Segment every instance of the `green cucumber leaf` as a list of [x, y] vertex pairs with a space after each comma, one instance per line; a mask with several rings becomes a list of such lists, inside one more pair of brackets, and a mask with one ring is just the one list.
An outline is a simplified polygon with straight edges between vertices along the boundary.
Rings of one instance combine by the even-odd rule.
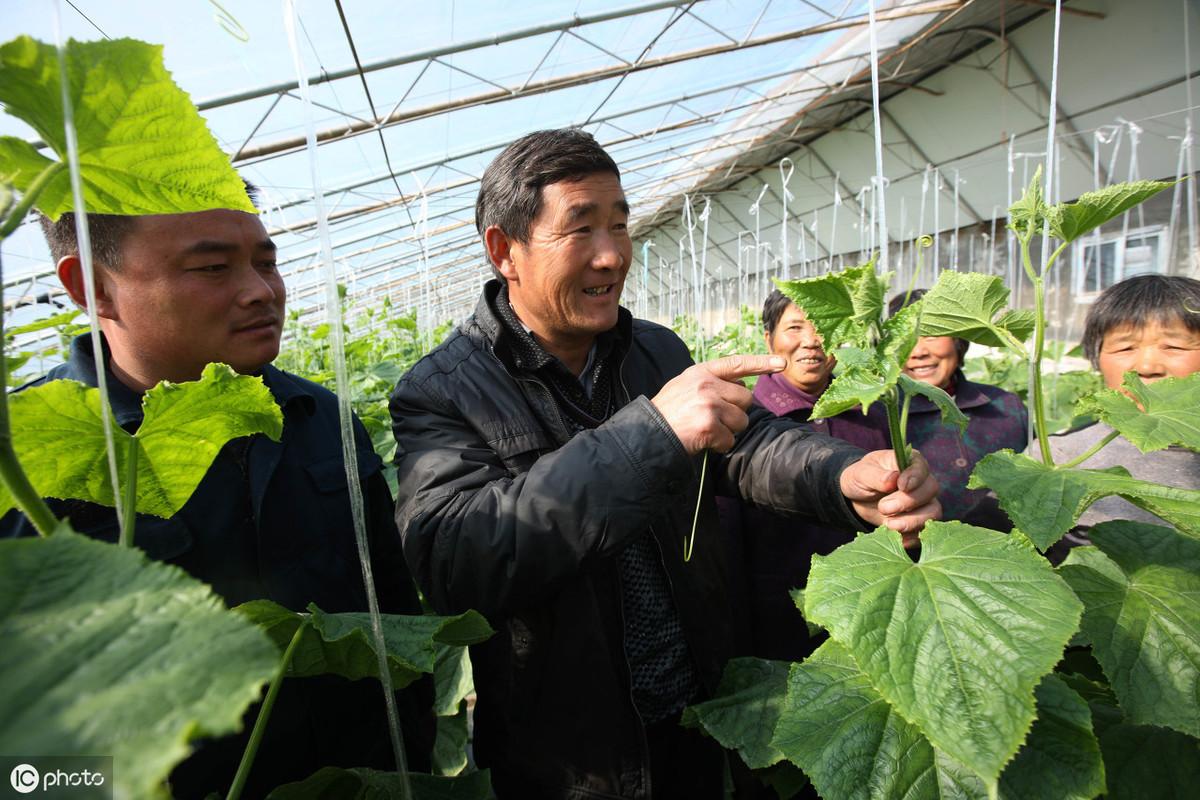
[[[308, 614], [293, 612], [271, 601], [257, 599], [238, 606], [236, 610], [261, 627], [282, 651], [287, 648], [298, 628], [305, 626], [289, 667], [289, 676], [336, 674], [353, 680], [379, 676], [378, 662], [371, 632], [370, 615], [364, 612], [326, 613], [310, 604]], [[438, 644], [457, 645], [474, 644], [490, 637], [494, 632], [478, 612], [469, 611], [455, 617], [382, 615], [383, 630], [388, 649], [388, 663], [395, 689], [403, 688], [425, 673], [434, 673]]]
[[[821, 797], [840, 800], [848, 798], [986, 798], [986, 792], [981, 781], [950, 758], [939, 762], [926, 737], [885, 701], [846, 649], [832, 639], [821, 645], [805, 662], [791, 665], [781, 716], [771, 745], [806, 773]], [[940, 791], [940, 786], [966, 783], [971, 789], [962, 793]]]
[[467, 749], [470, 737], [469, 732], [467, 703], [464, 699], [453, 714], [439, 714], [437, 718], [435, 743], [431, 756], [433, 773], [439, 775], [452, 776], [461, 774], [468, 765]]
[[1130, 723], [1168, 727], [1193, 736], [1200, 736], [1200, 542], [1166, 527], [1126, 521], [1100, 523], [1089, 531], [1095, 547], [1074, 548], [1058, 570], [1085, 604], [1082, 629]]
[[832, 637], [847, 647], [879, 692], [903, 717], [919, 726], [932, 743], [992, 784], [1023, 741], [1034, 716], [1034, 687], [1058, 662], [1079, 621], [1083, 605], [1044, 559], [999, 533], [959, 523], [930, 522], [923, 528], [920, 560], [915, 564], [901, 545], [901, 536], [884, 528], [858, 538], [826, 556], [814, 556], [805, 595], [805, 616], [829, 630]]
[[1017, 343], [1025, 341], [1033, 330], [1033, 319], [1031, 314], [1005, 311], [1010, 293], [999, 277], [980, 274], [943, 271], [935, 285], [923, 298], [923, 309], [920, 319], [920, 335], [957, 337], [988, 346], [1007, 348], [1023, 356], [1023, 350]]
[[1124, 392], [1115, 390], [1103, 390], [1081, 401], [1076, 408], [1076, 414], [1094, 414], [1145, 453], [1179, 445], [1200, 452], [1200, 372], [1181, 378], [1167, 378], [1144, 384], [1135, 372], [1129, 371], [1123, 379]]
[[986, 456], [978, 463], [968, 483], [969, 488], [988, 487], [996, 492], [1001, 507], [1021, 530], [1042, 550], [1057, 542], [1075, 523], [1088, 506], [1103, 496], [1117, 495], [1175, 525], [1184, 533], [1200, 539], [1200, 492], [1169, 487], [1135, 479], [1122, 467], [1093, 470], [1074, 468], [1053, 468], [1033, 459], [1009, 450], [1001, 450]]
[[896, 378], [889, 379], [874, 368], [851, 366], [843, 370], [835, 377], [814, 406], [809, 419], [820, 419], [835, 416], [853, 408], [861, 407], [864, 413], [871, 404], [881, 398], [895, 382]]
[[[227, 440], [260, 432], [277, 441], [282, 433], [282, 412], [260, 378], [239, 375], [223, 364], [209, 364], [198, 381], [175, 384], [163, 382], [146, 393], [143, 399], [144, 420], [134, 436], [114, 425], [119, 473], [123, 475], [131, 447], [138, 447], [137, 511], [169, 518], [185, 504]], [[110, 506], [114, 505], [101, 416], [99, 390], [70, 380], [52, 381], [12, 395], [9, 399], [15, 450], [33, 485], [45, 497], [83, 500]], [[0, 486], [0, 515], [13, 506], [11, 495]]]
[[867, 347], [872, 345], [872, 329], [882, 314], [889, 276], [878, 276], [875, 271], [875, 263], [873, 259], [866, 264], [815, 278], [786, 281], [776, 280], [777, 287], [804, 311], [822, 338], [826, 351], [832, 351], [844, 345]]
[[1176, 181], [1142, 181], [1114, 184], [1095, 191], [1085, 193], [1073, 202], [1059, 204], [1049, 208], [1046, 214], [1052, 235], [1065, 242], [1071, 242], [1160, 192], [1175, 185]]
[[1009, 208], [1009, 225], [1023, 237], [1042, 227], [1042, 222], [1049, 212], [1049, 207], [1044, 201], [1041, 182], [1042, 166], [1038, 165], [1022, 197]]
[[51, 537], [0, 541], [0, 710], [0, 752], [46, 755], [112, 754], [116, 766], [113, 790], [118, 797], [153, 797], [173, 767], [190, 753], [189, 742], [200, 737], [224, 735], [241, 729], [243, 713], [277, 671], [281, 654], [261, 632], [227, 609], [210, 588], [175, 567], [149, 561], [141, 551], [102, 543], [73, 533], [64, 526]]
[[[908, 722], [886, 702], [844, 647], [830, 640], [803, 663], [792, 665], [783, 714], [773, 744], [810, 776], [821, 795], [827, 798], [986, 799], [986, 783], [948, 754], [932, 746], [917, 726]], [[1048, 674], [1035, 689], [1038, 715], [1024, 744], [1000, 776], [998, 797], [1028, 800], [1089, 800], [1104, 790], [1104, 771], [1087, 703], [1058, 678]]]
[[1107, 780], [1106, 800], [1177, 800], [1195, 795], [1196, 789], [1200, 784], [1200, 741], [1168, 729], [1128, 724], [1117, 724], [1106, 729], [1100, 736], [1101, 749], [1104, 757]]
[[[90, 213], [157, 214], [227, 208], [256, 213], [239, 178], [186, 93], [177, 87], [163, 65], [161, 47], [129, 39], [67, 43], [68, 92], [73, 108], [85, 202]], [[0, 46], [0, 101], [7, 113], [29, 124], [62, 162], [67, 154], [57, 52], [54, 47], [23, 35]], [[27, 190], [37, 174], [51, 163], [28, 145], [8, 137], [0, 142], [0, 175], [8, 175], [19, 192]], [[73, 207], [68, 171], [64, 169], [49, 182], [35, 205], [52, 220]]]
[[731, 659], [726, 666], [713, 699], [685, 708], [680, 724], [686, 727], [699, 727], [719, 742], [724, 748], [736, 750], [746, 765], [752, 769], [762, 769], [778, 763], [785, 756], [771, 744], [787, 688], [789, 663], [745, 657]]
[[919, 338], [919, 327], [924, 301], [921, 299], [901, 309], [882, 323], [882, 339], [877, 346], [876, 359], [887, 366], [889, 373], [894, 369], [898, 372], [906, 363]]
[[1032, 798], [1090, 800], [1105, 791], [1105, 774], [1100, 745], [1093, 730], [1093, 716], [1088, 702], [1058, 676], [1052, 674], [1045, 677], [1036, 689], [1037, 717], [1024, 744], [1014, 759], [1005, 769], [1000, 780], [1000, 796], [1006, 798]]
[[[321, 798], [336, 798], [340, 800], [376, 800], [380, 798], [404, 797], [400, 773], [385, 772], [364, 768], [345, 769], [325, 766], [303, 781], [278, 787], [268, 795], [268, 800], [317, 800]], [[413, 800], [488, 800], [493, 797], [489, 771], [483, 770], [450, 777], [409, 773], [409, 779]]]
[[435, 668], [435, 714], [440, 716], [456, 714], [460, 704], [474, 689], [472, 665], [467, 648], [462, 645], [443, 644], [439, 642], [436, 647]]
[[941, 420], [944, 425], [956, 427], [961, 435], [965, 433], [969, 420], [957, 406], [953, 398], [940, 388], [927, 383], [914, 380], [901, 373], [898, 379], [899, 384], [905, 393], [921, 395], [931, 400], [941, 413]]

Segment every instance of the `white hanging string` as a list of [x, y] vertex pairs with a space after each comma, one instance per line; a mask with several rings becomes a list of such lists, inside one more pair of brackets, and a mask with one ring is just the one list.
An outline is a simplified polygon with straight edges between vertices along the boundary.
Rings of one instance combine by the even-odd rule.
[[756, 255], [755, 268], [761, 291], [763, 278], [763, 269], [761, 233], [761, 202], [769, 187], [768, 184], [764, 183], [755, 201], [748, 209], [748, 214], [755, 218], [754, 238]]
[[835, 180], [833, 186], [833, 200], [832, 219], [830, 231], [830, 241], [828, 250], [829, 256], [828, 271], [833, 271], [833, 264], [832, 260], [833, 256], [836, 252], [836, 239], [838, 211], [842, 203], [840, 188], [840, 171], [835, 174]]
[[64, 118], [64, 126], [77, 241], [83, 278], [95, 368], [101, 406], [101, 416], [106, 446], [106, 456], [113, 495], [113, 504], [117, 520], [124, 520], [123, 498], [119, 479], [113, 417], [109, 400], [106, 368], [98, 319], [93, 258], [79, 163], [77, 131], [75, 127], [68, 72], [66, 42], [63, 38], [61, 20], [61, 2], [55, 2], [54, 26], [59, 66], [60, 94]]
[[309, 71], [304, 65], [296, 34], [297, 17], [294, 0], [283, 0], [284, 21], [305, 114], [306, 142], [324, 270], [327, 317], [331, 333], [331, 351], [334, 361], [344, 464], [357, 547], [372, 626], [372, 637], [377, 656], [379, 676], [385, 699], [393, 755], [401, 778], [401, 796], [408, 799], [412, 796], [386, 646], [374, 584], [366, 531], [365, 518], [350, 404], [350, 390], [346, 368], [342, 319], [328, 222], [320, 179], [313, 109], [307, 77]]
[[[1051, 198], [1054, 185], [1054, 139], [1056, 135], [1059, 51], [1061, 27], [1061, 0], [1055, 0], [1055, 17], [1049, 104], [1049, 116], [1045, 146], [1046, 164], [1043, 193], [1045, 198]], [[1049, 244], [1049, 223], [1047, 219], [1043, 225], [1039, 275], [1044, 273], [1050, 257]]]
[[875, 199], [877, 210], [874, 214], [878, 228], [878, 243], [880, 256], [876, 266], [876, 271], [881, 274], [887, 270], [889, 262], [885, 196], [886, 180], [883, 167], [883, 141], [882, 137], [878, 64], [879, 58], [876, 31], [875, 0], [870, 0], [868, 9], [869, 19], [869, 37], [871, 57], [871, 73], [876, 174], [873, 181], [875, 189]]
[[788, 241], [788, 203], [794, 198], [788, 187], [795, 168], [790, 158], [784, 157], [780, 161], [778, 166], [781, 180], [781, 198], [782, 202], [781, 233], [782, 276], [785, 281], [790, 279], [790, 271]]

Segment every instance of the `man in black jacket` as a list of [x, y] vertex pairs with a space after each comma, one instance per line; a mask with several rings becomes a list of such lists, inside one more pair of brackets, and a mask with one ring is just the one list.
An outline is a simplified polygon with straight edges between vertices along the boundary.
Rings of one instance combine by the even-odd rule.
[[[936, 483], [921, 460], [900, 474], [890, 451], [870, 454], [750, 407], [750, 394], [736, 379], [783, 368], [782, 357], [738, 356], [693, 366], [685, 346], [669, 329], [633, 318], [617, 304], [631, 258], [627, 207], [616, 164], [587, 133], [566, 130], [532, 133], [506, 148], [484, 172], [475, 219], [497, 279], [487, 283], [474, 315], [400, 381], [391, 399], [400, 483], [396, 513], [410, 567], [430, 602], [440, 613], [478, 608], [499, 632], [472, 652], [477, 690], [475, 751], [501, 798], [698, 798], [722, 796], [723, 757], [715, 743], [677, 725], [682, 708], [711, 692], [730, 653], [732, 631], [713, 490], [790, 514], [811, 514], [825, 523], [858, 530], [881, 524], [912, 534], [937, 513]], [[698, 491], [705, 495], [690, 562], [684, 554]]]
[[[328, 390], [270, 365], [278, 352], [284, 314], [285, 287], [275, 263], [275, 247], [257, 216], [230, 209], [134, 217], [89, 215], [107, 391], [116, 422], [132, 434], [142, 424], [142, 394], [161, 380], [197, 380], [207, 362], [225, 362], [241, 373], [260, 375], [283, 411], [284, 425], [279, 443], [257, 435], [227, 442], [185, 506], [169, 520], [139, 514], [133, 541], [151, 557], [180, 567], [209, 585], [230, 605], [266, 598], [299, 612], [314, 602], [326, 612], [366, 611], [367, 603], [353, 528], [336, 399]], [[301, 780], [323, 766], [394, 768], [380, 683], [322, 676], [285, 680], [245, 787], [246, 796], [262, 797], [282, 783]], [[386, 613], [422, 613], [400, 546], [389, 490], [365, 430], [355, 419], [355, 435], [373, 569], [380, 608]], [[171, 775], [171, 794], [178, 799], [224, 794], [231, 783], [258, 709], [247, 712], [243, 734], [207, 741]], [[427, 770], [433, 735], [432, 682], [428, 678], [399, 693], [410, 764]], [[61, 281], [74, 302], [86, 308], [83, 272], [71, 214], [54, 223], [42, 220]], [[119, 526], [113, 509], [86, 502], [50, 500], [51, 509], [81, 533], [115, 542]], [[69, 359], [40, 380], [73, 379], [94, 387], [99, 384], [91, 339], [86, 333], [72, 343]], [[0, 536], [33, 535], [29, 520], [14, 510], [0, 520]]]

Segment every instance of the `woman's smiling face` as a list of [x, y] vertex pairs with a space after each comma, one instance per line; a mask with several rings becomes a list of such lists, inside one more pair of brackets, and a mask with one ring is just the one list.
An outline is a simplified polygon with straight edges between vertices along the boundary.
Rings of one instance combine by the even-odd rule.
[[944, 390], [948, 388], [953, 375], [960, 365], [960, 360], [953, 337], [920, 337], [903, 370], [910, 378], [936, 386]]
[[813, 395], [820, 395], [828, 386], [836, 359], [824, 351], [821, 338], [802, 310], [794, 304], [789, 304], [773, 330], [764, 335], [769, 353], [786, 356], [788, 363], [782, 375], [792, 385], [801, 391]]

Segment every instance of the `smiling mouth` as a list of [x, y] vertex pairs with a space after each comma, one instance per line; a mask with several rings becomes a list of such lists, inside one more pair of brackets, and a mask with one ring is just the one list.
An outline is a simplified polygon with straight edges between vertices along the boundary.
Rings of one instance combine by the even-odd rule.
[[602, 296], [611, 293], [613, 286], [612, 284], [605, 286], [593, 287], [584, 289], [583, 292], [590, 296]]
[[796, 363], [813, 366], [823, 364], [825, 360], [824, 358], [810, 357], [796, 358]]

